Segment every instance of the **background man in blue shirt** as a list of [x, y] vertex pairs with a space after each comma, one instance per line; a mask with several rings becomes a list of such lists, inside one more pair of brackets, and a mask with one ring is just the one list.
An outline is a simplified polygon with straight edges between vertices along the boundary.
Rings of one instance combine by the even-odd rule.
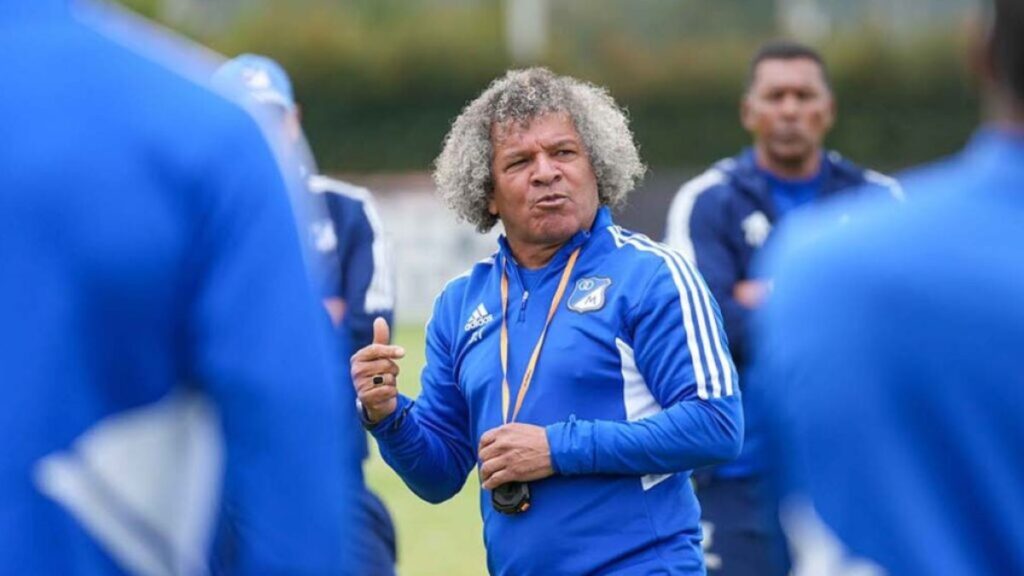
[[973, 59], [984, 83], [989, 121], [958, 156], [899, 178], [914, 202], [896, 206], [875, 202], [843, 202], [786, 224], [768, 265], [776, 280], [757, 339], [766, 376], [763, 388], [753, 393], [771, 417], [769, 450], [778, 469], [783, 498], [783, 525], [793, 547], [796, 574], [999, 575], [1024, 573], [1024, 457], [1024, 372], [1020, 369], [1024, 329], [1024, 4], [1016, 0], [997, 0]]
[[307, 143], [301, 124], [301, 108], [296, 101], [289, 75], [277, 62], [265, 56], [254, 54], [242, 54], [223, 64], [214, 75], [214, 82], [228, 92], [257, 105], [256, 113], [265, 120], [271, 138], [279, 147], [279, 153], [291, 177], [293, 200], [313, 264], [318, 270], [318, 280], [322, 285], [324, 305], [339, 330], [343, 350], [353, 350], [368, 345], [372, 339], [372, 321], [379, 316], [392, 323], [395, 297], [393, 261], [373, 197], [369, 190], [318, 173], [315, 158]]
[[[822, 145], [835, 120], [836, 106], [823, 60], [815, 50], [795, 43], [781, 42], [764, 45], [751, 60], [747, 89], [741, 101], [740, 115], [743, 126], [753, 137], [753, 147], [719, 163], [681, 187], [672, 203], [667, 222], [666, 242], [696, 263], [722, 309], [732, 353], [742, 375], [744, 390], [759, 384], [748, 375], [750, 317], [769, 290], [770, 281], [755, 274], [751, 264], [770, 236], [773, 227], [790, 213], [813, 202], [848, 193], [868, 183], [890, 196], [903, 196], [894, 180], [856, 166]], [[735, 462], [697, 473], [710, 572], [722, 576], [760, 576], [786, 573], [785, 551], [773, 512], [761, 506], [761, 424], [759, 416], [745, 405], [746, 431], [743, 454]]]
[[0, 431], [0, 572], [7, 574], [207, 574], [210, 543], [223, 508], [238, 519], [232, 567], [245, 574], [345, 574], [344, 546], [356, 533], [351, 511], [362, 483], [355, 447], [342, 441], [353, 420], [351, 391], [337, 386], [337, 367], [330, 360], [329, 326], [308, 279], [282, 175], [265, 139], [250, 115], [209, 88], [209, 67], [190, 56], [179, 40], [87, 2], [0, 0], [0, 113], [4, 142], [0, 149]]
[[387, 325], [378, 319], [375, 343], [354, 355], [352, 370], [366, 422], [379, 442], [382, 456], [416, 494], [434, 503], [458, 493], [471, 469], [478, 467], [489, 572], [500, 575], [623, 573], [704, 575], [698, 508], [689, 479], [691, 469], [733, 458], [740, 448], [742, 421], [737, 381], [717, 307], [696, 270], [673, 250], [615, 226], [609, 208], [623, 202], [644, 171], [624, 113], [603, 89], [538, 68], [508, 72], [471, 103], [454, 122], [438, 161], [434, 179], [445, 202], [481, 232], [501, 221], [504, 229], [497, 252], [448, 284], [437, 299], [428, 329], [421, 395], [415, 402], [397, 392], [398, 359], [404, 351], [386, 345]]
[[[314, 267], [324, 306], [336, 328], [338, 358], [347, 367], [352, 351], [372, 343], [372, 318], [379, 316], [392, 323], [394, 302], [394, 279], [389, 249], [371, 193], [366, 189], [316, 173], [316, 163], [302, 129], [300, 107], [296, 101], [288, 73], [275, 61], [262, 55], [242, 54], [223, 64], [214, 75], [215, 82], [226, 90], [256, 104], [272, 139], [280, 145], [280, 155], [286, 170], [292, 173], [293, 204], [300, 217], [299, 228], [304, 231], [310, 263]], [[351, 512], [357, 512], [362, 526], [350, 557], [354, 573], [364, 576], [385, 576], [393, 573], [396, 560], [396, 540], [393, 522], [385, 505], [370, 489], [364, 489], [359, 504]], [[353, 434], [364, 460], [369, 455], [364, 431], [358, 426]], [[340, 373], [339, 386], [350, 387], [349, 373], [345, 370]]]

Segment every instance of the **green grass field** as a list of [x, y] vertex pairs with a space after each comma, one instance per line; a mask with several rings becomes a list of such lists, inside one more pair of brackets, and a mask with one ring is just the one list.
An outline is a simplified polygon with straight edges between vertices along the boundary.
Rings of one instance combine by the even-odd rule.
[[[472, 472], [462, 491], [453, 499], [438, 505], [429, 504], [415, 496], [383, 461], [372, 445], [370, 458], [365, 467], [367, 484], [387, 503], [395, 522], [398, 541], [399, 575], [404, 576], [476, 576], [487, 573], [478, 501], [479, 487], [476, 474]], [[424, 333], [421, 325], [398, 326], [394, 336], [394, 342], [405, 347], [408, 356], [400, 362], [399, 388], [405, 394], [415, 398], [420, 391], [419, 376], [424, 363]]]

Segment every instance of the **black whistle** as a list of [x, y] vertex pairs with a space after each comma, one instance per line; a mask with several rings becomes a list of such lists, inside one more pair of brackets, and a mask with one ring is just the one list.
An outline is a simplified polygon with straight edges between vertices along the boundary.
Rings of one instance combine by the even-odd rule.
[[511, 482], [503, 484], [492, 490], [491, 499], [493, 508], [500, 513], [510, 515], [519, 514], [527, 511], [531, 504], [530, 490], [528, 484], [523, 482]]

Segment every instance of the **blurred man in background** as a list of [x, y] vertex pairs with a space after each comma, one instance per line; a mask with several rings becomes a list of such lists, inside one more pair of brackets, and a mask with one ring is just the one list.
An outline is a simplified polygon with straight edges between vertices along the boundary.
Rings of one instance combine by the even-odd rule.
[[[351, 351], [371, 344], [373, 318], [377, 315], [393, 322], [394, 288], [392, 264], [381, 223], [369, 190], [316, 173], [316, 164], [301, 125], [301, 113], [287, 72], [274, 60], [257, 54], [242, 54], [224, 63], [213, 76], [216, 85], [256, 106], [255, 112], [264, 120], [270, 138], [279, 144], [281, 160], [292, 177], [292, 199], [299, 216], [299, 228], [306, 231], [311, 264], [316, 267], [324, 305], [337, 331], [337, 358], [343, 365], [339, 387], [352, 388], [347, 368]], [[362, 492], [360, 505], [356, 510], [362, 520], [363, 529], [356, 547], [359, 574], [365, 576], [385, 576], [393, 573], [396, 557], [395, 530], [387, 509], [377, 496], [367, 489]], [[357, 427], [353, 435], [360, 439], [359, 450], [364, 459], [369, 455], [364, 430]]]
[[[381, 316], [391, 325], [394, 321], [395, 279], [390, 249], [372, 194], [368, 189], [322, 175], [313, 175], [307, 181], [310, 192], [323, 195], [330, 224], [335, 236], [333, 253], [338, 262], [326, 280], [325, 304], [336, 326], [350, 342], [350, 349], [354, 350], [370, 345], [373, 337], [373, 320]], [[318, 248], [323, 249], [332, 244], [321, 227], [314, 230]]]
[[345, 574], [345, 557], [339, 542], [350, 542], [357, 532], [350, 512], [362, 483], [354, 448], [341, 441], [351, 422], [351, 393], [335, 384], [327, 324], [309, 283], [279, 167], [253, 119], [207, 87], [208, 71], [187, 57], [177, 42], [84, 2], [0, 0], [0, 112], [5, 142], [0, 148], [0, 263], [0, 433], [7, 443], [0, 452], [0, 572], [26, 574], [204, 574], [222, 500], [239, 522], [232, 567], [242, 574]]
[[[757, 277], [750, 265], [770, 235], [773, 227], [793, 211], [807, 205], [849, 193], [868, 183], [889, 196], [903, 196], [896, 181], [855, 165], [822, 145], [835, 120], [836, 106], [825, 65], [819, 54], [809, 47], [788, 42], [766, 44], [753, 56], [739, 114], [743, 125], [753, 138], [753, 147], [732, 158], [721, 161], [695, 179], [683, 185], [672, 202], [667, 224], [666, 243], [682, 252], [698, 266], [721, 308], [732, 354], [740, 371], [743, 389], [759, 385], [749, 377], [749, 320], [770, 289], [770, 279]], [[709, 572], [725, 576], [760, 576], [786, 573], [785, 551], [773, 512], [762, 505], [761, 423], [758, 415], [745, 406], [746, 430], [743, 454], [736, 461], [697, 474]]]
[[983, 82], [989, 120], [959, 156], [900, 178], [914, 202], [897, 208], [878, 202], [846, 203], [799, 218], [783, 229], [769, 263], [777, 284], [758, 325], [758, 364], [765, 367], [764, 389], [756, 392], [771, 418], [770, 452], [781, 473], [784, 527], [793, 547], [796, 574], [989, 575], [1024, 574], [1024, 457], [1024, 377], [1020, 367], [1024, 326], [1024, 4], [1016, 0], [996, 0], [974, 58]]
[[219, 68], [214, 79], [215, 83], [258, 104], [274, 138], [282, 145], [281, 153], [295, 172], [296, 200], [305, 215], [301, 227], [306, 230], [312, 250], [318, 254], [317, 263], [322, 270], [324, 303], [333, 321], [355, 350], [371, 343], [373, 318], [383, 317], [389, 324], [393, 323], [394, 299], [394, 279], [393, 262], [380, 218], [371, 191], [318, 173], [314, 155], [309, 147], [301, 125], [301, 109], [295, 99], [291, 82], [285, 70], [272, 59], [257, 54], [243, 54], [232, 59]]
[[438, 297], [427, 332], [421, 395], [415, 402], [397, 392], [399, 347], [387, 346], [387, 325], [378, 319], [374, 344], [355, 353], [352, 366], [366, 424], [378, 440], [384, 459], [419, 497], [439, 503], [460, 491], [472, 467], [479, 465], [484, 538], [492, 574], [704, 574], [698, 507], [689, 481], [690, 469], [726, 460], [737, 455], [742, 434], [742, 415], [735, 376], [717, 311], [695, 269], [672, 250], [614, 226], [610, 207], [621, 204], [645, 172], [624, 113], [604, 89], [539, 68], [511, 71], [495, 81], [456, 118], [436, 164], [435, 179], [441, 197], [459, 216], [486, 233], [500, 220], [504, 229], [497, 252], [449, 283]]

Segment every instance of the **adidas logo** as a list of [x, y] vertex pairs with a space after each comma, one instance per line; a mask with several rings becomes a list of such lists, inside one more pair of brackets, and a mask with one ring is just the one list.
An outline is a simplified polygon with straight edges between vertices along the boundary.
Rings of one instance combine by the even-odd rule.
[[493, 320], [493, 315], [488, 312], [481, 302], [475, 309], [465, 325], [464, 330], [468, 332], [481, 327], [487, 324]]

